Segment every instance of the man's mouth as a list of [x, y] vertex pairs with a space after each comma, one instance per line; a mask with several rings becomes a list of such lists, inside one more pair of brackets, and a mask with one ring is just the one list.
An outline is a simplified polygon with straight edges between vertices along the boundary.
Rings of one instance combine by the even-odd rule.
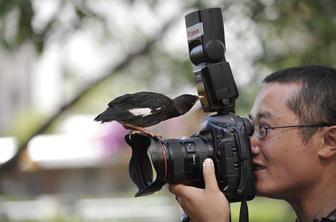
[[266, 169], [266, 167], [262, 165], [257, 163], [253, 163], [253, 170], [256, 171]]

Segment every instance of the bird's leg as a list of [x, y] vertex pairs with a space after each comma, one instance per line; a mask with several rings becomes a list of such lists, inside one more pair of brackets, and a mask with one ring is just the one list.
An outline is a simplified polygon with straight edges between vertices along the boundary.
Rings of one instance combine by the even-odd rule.
[[125, 124], [124, 122], [123, 126], [127, 129], [131, 130], [130, 135], [138, 133], [141, 133], [149, 135], [152, 137], [158, 138], [161, 136], [158, 136], [152, 133], [146, 129], [142, 127], [135, 126], [130, 124]]

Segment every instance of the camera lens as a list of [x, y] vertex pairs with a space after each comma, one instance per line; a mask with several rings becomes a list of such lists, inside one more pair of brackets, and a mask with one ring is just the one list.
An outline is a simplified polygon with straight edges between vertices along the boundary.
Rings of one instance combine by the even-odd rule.
[[206, 140], [198, 136], [185, 139], [175, 139], [161, 140], [142, 134], [133, 134], [125, 137], [126, 142], [132, 147], [132, 156], [129, 165], [129, 171], [131, 179], [137, 186], [139, 190], [135, 196], [150, 194], [159, 190], [167, 183], [172, 183], [181, 182], [187, 184], [192, 184], [196, 186], [203, 183], [202, 176], [202, 162], [212, 154], [212, 147], [208, 144]]
[[202, 164], [205, 159], [210, 156], [212, 152], [212, 148], [207, 141], [199, 136], [194, 136], [194, 137], [182, 139], [171, 139], [163, 141], [164, 146], [166, 147], [169, 154], [169, 169], [168, 182], [171, 183], [182, 182], [186, 184], [192, 184], [201, 180], [202, 176]]

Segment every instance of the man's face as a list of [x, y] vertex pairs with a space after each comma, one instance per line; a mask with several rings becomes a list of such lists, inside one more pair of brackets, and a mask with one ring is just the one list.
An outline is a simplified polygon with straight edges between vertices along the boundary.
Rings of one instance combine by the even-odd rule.
[[[254, 134], [251, 138], [251, 142], [253, 157], [253, 161], [256, 166], [255, 174], [256, 178], [256, 186], [257, 192], [261, 195], [277, 198], [286, 199], [293, 198], [303, 192], [307, 192], [318, 179], [319, 175], [319, 165], [317, 153], [317, 148], [322, 142], [319, 133], [315, 133], [307, 143], [304, 143], [300, 133], [299, 128], [284, 128], [280, 129], [269, 129], [266, 137], [260, 140]], [[297, 92], [298, 86], [294, 84], [288, 84], [270, 83], [264, 85], [257, 97], [251, 111], [251, 118], [254, 124], [265, 124], [271, 127], [290, 125], [299, 125], [299, 120], [296, 114], [287, 106], [288, 100]]]

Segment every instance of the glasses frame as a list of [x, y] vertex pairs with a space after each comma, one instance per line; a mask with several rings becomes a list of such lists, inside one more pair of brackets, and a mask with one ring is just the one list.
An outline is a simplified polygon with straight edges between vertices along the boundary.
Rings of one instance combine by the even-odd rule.
[[[317, 124], [299, 125], [292, 125], [278, 126], [272, 127], [266, 124], [255, 124], [254, 127], [254, 133], [256, 137], [260, 140], [263, 140], [268, 134], [268, 130], [282, 129], [285, 128], [307, 128], [324, 127], [329, 127], [334, 125], [336, 124]], [[264, 135], [259, 132], [261, 132], [260, 129], [264, 129], [265, 131]]]

